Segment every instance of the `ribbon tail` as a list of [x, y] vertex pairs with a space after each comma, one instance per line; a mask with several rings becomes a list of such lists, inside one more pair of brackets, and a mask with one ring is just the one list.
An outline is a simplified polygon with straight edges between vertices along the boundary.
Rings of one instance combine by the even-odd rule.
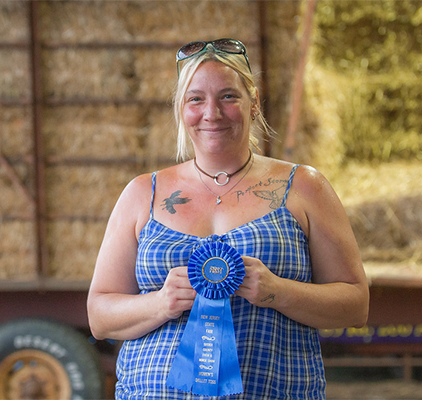
[[245, 274], [242, 258], [235, 249], [223, 243], [214, 242], [207, 245], [202, 246], [193, 253], [188, 262], [188, 274], [192, 287], [197, 291], [197, 295], [166, 382], [170, 387], [195, 394], [210, 396], [225, 396], [243, 393], [243, 388], [239, 365], [234, 327], [229, 297], [239, 286]]
[[192, 388], [192, 393], [200, 395], [215, 396], [219, 395], [219, 377], [221, 353], [221, 345], [223, 328], [224, 310], [224, 299], [212, 300], [199, 295], [199, 312], [203, 319], [197, 327], [197, 336], [195, 346], [195, 365], [194, 369], [195, 381]]
[[227, 395], [243, 393], [243, 387], [239, 365], [236, 341], [235, 342], [234, 328], [230, 303], [229, 298], [224, 298], [224, 314], [223, 333], [221, 349], [222, 356], [220, 361], [219, 386], [219, 396], [227, 396]]
[[195, 342], [196, 334], [196, 328], [198, 313], [199, 296], [196, 296], [190, 315], [183, 334], [175, 357], [166, 382], [167, 386], [187, 392], [191, 391], [194, 380], [194, 346], [191, 344]]

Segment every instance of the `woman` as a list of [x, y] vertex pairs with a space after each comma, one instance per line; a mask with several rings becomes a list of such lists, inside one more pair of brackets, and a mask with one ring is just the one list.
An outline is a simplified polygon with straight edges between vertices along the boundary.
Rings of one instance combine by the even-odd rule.
[[368, 308], [368, 289], [357, 245], [343, 207], [327, 180], [315, 169], [265, 157], [252, 152], [257, 142], [252, 133], [257, 125], [268, 129], [260, 112], [259, 96], [255, 86], [244, 46], [231, 38], [210, 42], [194, 42], [184, 46], [177, 53], [177, 64], [182, 63], [175, 100], [175, 114], [179, 128], [178, 157], [185, 158], [188, 139], [192, 142], [195, 158], [155, 173], [138, 176], [125, 188], [112, 213], [98, 257], [88, 301], [90, 324], [94, 337], [124, 340], [117, 364], [116, 398], [186, 399], [195, 397], [165, 386], [165, 382], [196, 295], [189, 281], [186, 266], [194, 250], [206, 243], [218, 241], [234, 247], [242, 257], [245, 267], [244, 282], [230, 299], [244, 392], [230, 399], [324, 399], [325, 381], [317, 333], [318, 328], [362, 327], [366, 323]]

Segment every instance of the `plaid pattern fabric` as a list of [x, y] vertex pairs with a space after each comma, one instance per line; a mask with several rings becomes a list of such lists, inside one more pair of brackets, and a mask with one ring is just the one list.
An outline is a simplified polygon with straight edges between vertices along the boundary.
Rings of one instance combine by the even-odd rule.
[[[319, 342], [316, 330], [296, 322], [271, 309], [255, 307], [244, 299], [235, 295], [230, 297], [244, 394], [223, 397], [228, 400], [283, 399], [325, 399], [325, 378]], [[151, 217], [139, 236], [136, 275], [141, 294], [160, 289], [171, 267], [186, 266], [189, 258], [195, 249], [209, 241], [221, 241], [237, 249], [240, 254], [259, 258], [272, 272], [281, 277], [306, 282], [311, 281], [311, 265], [307, 239], [297, 222], [286, 208], [285, 204], [296, 167], [292, 170], [281, 207], [260, 218], [232, 230], [221, 236], [214, 235], [204, 238], [177, 232], [154, 220], [152, 206], [155, 187], [155, 172], [152, 179], [153, 191], [151, 203]], [[116, 399], [210, 399], [210, 397], [197, 396], [168, 388], [165, 383], [189, 315], [187, 311], [178, 319], [172, 320], [138, 340], [125, 341], [122, 346], [117, 363]]]

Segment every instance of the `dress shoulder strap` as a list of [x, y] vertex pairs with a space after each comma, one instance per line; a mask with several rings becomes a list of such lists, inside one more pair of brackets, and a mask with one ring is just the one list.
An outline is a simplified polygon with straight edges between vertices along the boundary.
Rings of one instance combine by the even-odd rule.
[[150, 213], [150, 218], [154, 217], [153, 216], [153, 206], [155, 191], [156, 181], [156, 177], [157, 171], [154, 171], [152, 174], [152, 192], [151, 196]]
[[286, 189], [282, 202], [281, 206], [285, 206], [290, 189], [295, 173], [300, 164], [295, 164], [297, 165], [294, 165], [290, 173]]

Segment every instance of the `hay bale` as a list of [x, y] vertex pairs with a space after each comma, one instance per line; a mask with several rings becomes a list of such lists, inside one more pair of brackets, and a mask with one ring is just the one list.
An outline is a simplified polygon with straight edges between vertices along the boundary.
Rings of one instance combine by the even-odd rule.
[[46, 174], [47, 196], [47, 207], [49, 218], [56, 218], [62, 216], [84, 217], [89, 216], [93, 218], [102, 218], [107, 219], [121, 192], [128, 182], [134, 178], [138, 173], [134, 167], [130, 165], [122, 165], [117, 167], [115, 164], [110, 166], [88, 165], [90, 166], [68, 165], [61, 165], [47, 168]]
[[422, 265], [422, 195], [407, 197], [400, 197], [394, 201], [388, 200], [364, 203], [352, 208], [347, 209], [349, 218], [362, 253], [362, 257], [364, 261], [390, 263], [407, 261]]
[[[57, 173], [52, 169], [51, 181], [47, 184], [55, 194], [52, 198], [52, 204], [56, 196], [61, 197], [61, 190], [66, 191], [66, 180], [73, 182], [73, 178], [57, 178], [67, 168], [59, 168], [61, 159], [75, 159], [84, 158], [92, 161], [84, 167], [92, 172], [103, 174], [98, 171], [115, 171], [119, 169], [115, 164], [95, 169], [102, 159], [119, 160], [131, 160], [127, 167], [130, 172], [124, 175], [128, 182], [135, 175], [174, 164], [176, 143], [175, 130], [171, 107], [153, 106], [146, 108], [134, 105], [130, 106], [65, 107], [48, 109], [45, 127], [45, 151], [48, 159], [54, 161], [61, 172]], [[59, 188], [54, 186], [60, 181], [64, 182]], [[79, 178], [86, 180], [84, 173], [80, 173]], [[119, 188], [123, 181], [119, 178], [118, 182]], [[138, 163], [131, 165], [135, 159]], [[66, 172], [72, 175], [71, 169]], [[103, 179], [102, 174], [98, 180]]]
[[369, 1], [361, 0], [348, 0], [342, 1], [326, 0], [319, 2], [317, 11], [318, 31], [315, 43], [318, 62], [330, 69], [334, 68], [340, 71], [348, 72], [353, 69], [361, 69], [375, 74], [388, 72], [394, 69], [420, 71], [421, 66], [420, 62], [413, 62], [419, 58], [422, 41], [421, 6], [419, 1], [407, 0]]
[[345, 78], [341, 90], [344, 99], [337, 111], [341, 122], [339, 133], [346, 149], [345, 161], [352, 159], [363, 160], [388, 161], [396, 159], [422, 158], [422, 140], [419, 134], [422, 118], [421, 106], [422, 88], [419, 77], [422, 68], [421, 57], [422, 29], [420, 20], [422, 13], [420, 3], [411, 0], [374, 2], [360, 1], [340, 1], [327, 0], [317, 3], [316, 24], [312, 57], [313, 63], [325, 71], [325, 79], [330, 82], [342, 73]]
[[139, 77], [139, 85], [136, 97], [148, 100], [155, 99], [166, 101], [171, 105], [171, 98], [177, 77], [177, 73], [175, 59], [175, 49], [146, 49], [144, 50], [137, 50], [134, 52], [135, 56], [134, 67], [134, 74]]
[[197, 39], [200, 34], [201, 38], [220, 37], [241, 37], [247, 41], [256, 37], [258, 32], [258, 26], [255, 12], [256, 4], [246, 1], [232, 1], [212, 2], [204, 0], [192, 2], [176, 1], [169, 0], [157, 2], [145, 1], [133, 1], [103, 2], [93, 1], [43, 2], [41, 12], [42, 18], [41, 23], [44, 40], [55, 42], [65, 41], [70, 42], [79, 42], [102, 41], [108, 42], [137, 41], [157, 41], [182, 43]]
[[408, 197], [399, 197], [396, 201], [388, 200], [364, 203], [352, 209], [349, 208], [349, 217], [354, 228], [355, 234], [359, 243], [363, 246], [371, 245], [381, 250], [385, 250], [395, 248], [404, 248], [409, 246], [415, 241], [422, 240], [422, 195]]
[[149, 171], [158, 169], [163, 167], [165, 164], [164, 160], [167, 158], [173, 164], [175, 163], [176, 153], [176, 128], [173, 116], [172, 109], [163, 110], [160, 108], [155, 107], [150, 109], [147, 120], [146, 136], [147, 140], [145, 144], [148, 151], [147, 163]]
[[[34, 212], [33, 205], [23, 196], [21, 191], [18, 191], [11, 181], [9, 177], [0, 165], [0, 186], [1, 190], [0, 203], [0, 221], [1, 221], [2, 216], [13, 217], [31, 218]], [[21, 166], [21, 168], [16, 169], [20, 176], [26, 175], [28, 178], [29, 168]]]
[[[31, 86], [29, 64], [30, 66], [29, 52], [25, 49], [12, 49], [4, 47], [0, 49], [0, 85], [2, 97], [10, 99], [29, 99]], [[0, 35], [2, 43], [19, 44], [29, 43], [28, 8], [28, 1], [3, 1], [0, 5]]]
[[28, 42], [29, 36], [29, 27], [27, 23], [28, 19], [28, 2], [25, 0], [3, 0], [0, 4], [0, 36], [4, 42], [13, 43], [20, 43]]
[[[253, 42], [257, 36], [258, 24], [254, 13], [257, 6], [248, 2], [220, 2], [199, 1], [194, 3], [176, 2], [88, 2], [42, 3], [42, 38], [47, 42], [83, 43], [88, 42], [144, 42], [160, 40], [166, 47], [142, 47], [138, 49], [51, 49], [42, 51], [45, 62], [45, 93], [47, 97], [61, 98], [74, 97], [118, 97], [167, 100], [171, 94], [176, 78], [175, 51], [180, 44], [191, 40], [221, 37], [235, 37], [247, 42]], [[253, 57], [253, 64], [257, 67], [259, 57]], [[200, 37], [192, 35], [192, 32], [201, 32]]]
[[0, 224], [0, 279], [23, 280], [30, 280], [36, 278], [36, 256], [35, 227], [33, 221], [3, 220]]
[[422, 187], [420, 183], [420, 179], [422, 172], [422, 168], [421, 163], [417, 160], [412, 160], [408, 161], [399, 161], [388, 163], [373, 164], [373, 163], [355, 161], [343, 166], [338, 171], [331, 181], [332, 185], [338, 194], [343, 203], [347, 207], [355, 207], [361, 204], [368, 203], [378, 200], [396, 201], [400, 197], [409, 197], [422, 194]]
[[31, 82], [29, 73], [30, 69], [29, 52], [20, 49], [20, 51], [4, 48], [0, 50], [0, 86], [2, 89], [2, 97], [9, 99], [31, 99]]
[[[0, 147], [1, 153], [15, 174], [30, 193], [33, 193], [33, 182], [34, 174], [33, 167], [31, 163], [30, 155], [33, 149], [31, 130], [31, 115], [29, 107], [5, 107], [0, 109], [0, 118], [2, 122], [2, 129], [0, 137]], [[22, 191], [17, 188], [13, 183], [8, 173], [8, 168], [2, 165], [0, 167], [0, 220], [2, 215], [15, 217], [20, 216], [25, 218], [31, 216], [33, 211], [32, 206], [24, 196], [22, 196]]]
[[419, 102], [422, 97], [422, 85], [414, 75], [403, 76], [399, 77], [399, 72], [377, 76], [377, 80], [369, 78], [351, 77], [344, 91], [348, 101], [341, 112], [343, 122], [344, 142], [347, 149], [346, 156], [350, 159], [388, 161], [396, 159], [402, 159], [406, 160], [415, 157], [422, 160], [422, 139], [418, 132], [422, 122], [422, 107]]
[[14, 158], [21, 156], [29, 156], [33, 150], [32, 135], [32, 113], [29, 106], [24, 106], [22, 107], [0, 107], [1, 132], [0, 139], [0, 148], [4, 156]]
[[111, 49], [66, 49], [44, 50], [43, 55], [45, 66], [43, 71], [45, 79], [44, 84], [44, 95], [48, 98], [62, 99], [71, 98], [109, 98], [113, 99], [132, 98], [139, 98], [139, 80], [143, 78], [137, 76], [133, 66], [135, 54], [132, 50], [123, 49], [119, 50]]
[[49, 271], [51, 277], [59, 280], [89, 280], [91, 279], [99, 249], [106, 225], [106, 220], [102, 221], [85, 221], [81, 220], [69, 221], [63, 221], [50, 222], [47, 227], [48, 233], [49, 263]]
[[84, 106], [48, 108], [45, 111], [44, 136], [44, 145], [47, 158], [53, 159], [82, 157], [98, 159], [111, 158], [137, 157], [141, 159], [147, 151], [145, 144], [148, 124], [147, 117], [147, 111], [140, 106], [135, 105], [123, 106], [94, 106]]
[[342, 125], [341, 110], [345, 100], [345, 96], [342, 91], [346, 82], [346, 78], [338, 74], [330, 74], [329, 80], [325, 70], [311, 61], [308, 66], [308, 70], [305, 79], [306, 97], [308, 105], [318, 122], [316, 138], [313, 142], [313, 150], [312, 165], [323, 172], [330, 181], [335, 175], [345, 156], [345, 150], [344, 141], [342, 137]]
[[331, 181], [345, 207], [360, 248], [362, 257], [365, 265], [371, 265], [371, 275], [376, 273], [376, 266], [380, 267], [380, 274], [385, 265], [391, 269], [394, 264], [410, 266], [422, 272], [422, 188], [420, 184], [420, 177], [422, 173], [422, 165], [416, 160], [406, 162], [382, 163], [378, 165], [355, 162], [341, 168]]

